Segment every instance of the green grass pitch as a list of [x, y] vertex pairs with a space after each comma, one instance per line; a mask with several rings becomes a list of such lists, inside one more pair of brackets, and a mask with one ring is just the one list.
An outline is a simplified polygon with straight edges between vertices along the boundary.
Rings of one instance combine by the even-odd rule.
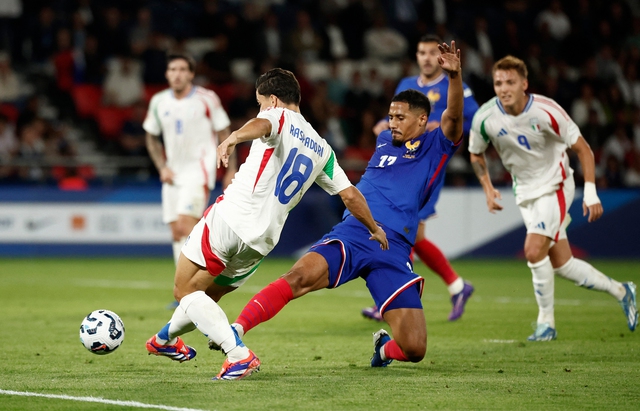
[[[461, 320], [450, 324], [446, 319], [451, 307], [445, 285], [419, 262], [415, 270], [426, 278], [423, 300], [428, 329], [428, 352], [422, 363], [394, 363], [383, 369], [371, 369], [372, 333], [384, 325], [362, 318], [359, 310], [372, 303], [363, 281], [355, 281], [335, 290], [323, 290], [293, 301], [275, 318], [251, 331], [243, 340], [262, 359], [262, 371], [242, 381], [212, 382], [225, 357], [207, 349], [207, 339], [197, 331], [185, 335], [185, 341], [199, 350], [195, 360], [181, 364], [147, 354], [143, 343], [169, 320], [171, 312], [164, 307], [172, 300], [173, 264], [170, 259], [107, 259], [0, 259], [0, 410], [131, 410], [143, 408], [213, 410], [391, 410], [417, 409], [530, 410], [640, 409], [640, 330], [630, 333], [620, 307], [609, 295], [582, 289], [565, 280], [556, 279], [556, 319], [558, 341], [542, 343], [525, 342], [537, 313], [529, 271], [524, 261], [465, 260], [453, 262], [457, 271], [477, 288]], [[105, 356], [92, 355], [79, 343], [78, 330], [83, 316], [102, 307], [119, 313], [127, 328], [124, 343], [116, 352]], [[256, 274], [246, 285], [222, 299], [221, 305], [232, 322], [246, 302], [256, 292], [290, 268], [294, 261], [267, 258]], [[615, 279], [640, 283], [640, 261], [594, 261], [595, 266]], [[115, 401], [111, 403], [88, 402], [79, 397], [92, 397]], [[49, 397], [24, 396], [42, 394]]]

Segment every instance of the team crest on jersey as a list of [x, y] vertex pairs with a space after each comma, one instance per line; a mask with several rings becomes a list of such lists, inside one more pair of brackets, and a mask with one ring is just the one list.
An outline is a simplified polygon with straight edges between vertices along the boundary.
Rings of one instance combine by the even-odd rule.
[[407, 151], [403, 156], [403, 158], [415, 158], [415, 153], [420, 145], [420, 141], [418, 140], [414, 142], [408, 141], [405, 144], [406, 149], [407, 147]]
[[433, 104], [437, 102], [441, 99], [441, 95], [437, 89], [432, 89], [427, 92], [427, 96], [431, 103]]
[[535, 117], [530, 119], [530, 124], [534, 132], [540, 132], [540, 127], [538, 119]]

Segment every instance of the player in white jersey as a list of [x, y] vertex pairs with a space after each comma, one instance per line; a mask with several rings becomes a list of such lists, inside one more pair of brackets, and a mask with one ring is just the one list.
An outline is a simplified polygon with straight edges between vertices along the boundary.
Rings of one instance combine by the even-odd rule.
[[495, 62], [492, 73], [496, 96], [481, 107], [473, 118], [469, 147], [472, 165], [485, 193], [489, 211], [493, 213], [503, 208], [496, 200], [501, 199], [500, 192], [493, 187], [487, 169], [484, 153], [490, 143], [494, 145], [506, 168], [512, 175], [515, 197], [527, 229], [524, 252], [532, 273], [535, 296], [539, 307], [536, 330], [527, 340], [534, 341], [550, 341], [557, 337], [554, 314], [554, 273], [585, 288], [608, 292], [618, 300], [623, 309], [630, 330], [634, 331], [637, 324], [636, 286], [632, 282], [621, 283], [608, 277], [586, 262], [573, 257], [567, 237], [566, 228], [570, 220], [568, 210], [573, 200], [575, 185], [566, 150], [570, 147], [578, 156], [585, 179], [583, 210], [590, 223], [601, 217], [603, 209], [595, 189], [595, 166], [593, 154], [577, 126], [560, 106], [550, 98], [525, 92], [528, 86], [526, 64], [512, 55]]
[[386, 234], [375, 222], [364, 198], [358, 189], [351, 185], [344, 172], [337, 163], [332, 149], [306, 121], [299, 111], [300, 87], [292, 72], [280, 69], [271, 69], [256, 80], [256, 97], [261, 110], [259, 115], [231, 134], [217, 149], [218, 163], [227, 166], [236, 144], [246, 141], [253, 141], [249, 155], [224, 194], [220, 196], [194, 228], [182, 249], [175, 276], [174, 296], [179, 302], [170, 322], [146, 342], [150, 354], [167, 356], [178, 361], [187, 361], [196, 355], [195, 350], [185, 344], [178, 336], [197, 328], [226, 354], [227, 358], [220, 372], [214, 379], [240, 379], [259, 369], [260, 361], [242, 342], [217, 303], [223, 295], [236, 289], [252, 275], [262, 260], [276, 245], [289, 212], [300, 200], [314, 181], [330, 194], [338, 194], [355, 217], [366, 226], [371, 235], [370, 239], [378, 241], [382, 249], [388, 249]]
[[[208, 204], [210, 191], [214, 188], [216, 177], [216, 148], [219, 142], [224, 140], [229, 134], [230, 120], [215, 92], [193, 85], [195, 62], [190, 56], [183, 54], [170, 54], [167, 58], [166, 77], [170, 87], [156, 94], [152, 97], [143, 127], [147, 133], [146, 138], [147, 149], [159, 173], [162, 184], [162, 199], [163, 221], [170, 225], [173, 242], [173, 253], [176, 264], [184, 241], [202, 215], [205, 208]], [[228, 168], [222, 186], [228, 185], [235, 171], [235, 164]]]

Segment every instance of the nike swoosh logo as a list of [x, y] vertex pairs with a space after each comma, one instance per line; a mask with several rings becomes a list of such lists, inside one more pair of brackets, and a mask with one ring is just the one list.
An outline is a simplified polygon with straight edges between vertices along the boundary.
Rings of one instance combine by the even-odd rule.
[[34, 220], [29, 220], [26, 222], [26, 226], [28, 230], [33, 231], [37, 231], [49, 226], [55, 224], [55, 221], [50, 218], [44, 218], [46, 219]]
[[387, 145], [387, 143], [383, 143], [385, 144], [381, 144], [376, 147], [379, 148], [380, 148]]

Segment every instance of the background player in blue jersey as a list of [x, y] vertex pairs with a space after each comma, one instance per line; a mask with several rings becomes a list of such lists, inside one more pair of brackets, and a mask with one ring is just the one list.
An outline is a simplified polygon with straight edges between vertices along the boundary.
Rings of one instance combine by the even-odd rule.
[[416, 362], [422, 360], [426, 352], [426, 325], [420, 297], [424, 280], [413, 272], [410, 256], [412, 245], [418, 228], [419, 210], [425, 206], [443, 178], [444, 168], [461, 141], [463, 127], [463, 87], [460, 64], [460, 54], [453, 41], [450, 47], [446, 44], [438, 45], [441, 53], [437, 62], [448, 75], [447, 109], [442, 114], [440, 127], [430, 132], [426, 130], [430, 109], [430, 102], [424, 94], [415, 90], [405, 90], [393, 98], [389, 108], [390, 129], [378, 135], [376, 149], [357, 188], [363, 193], [376, 220], [385, 230], [389, 244], [388, 251], [381, 251], [376, 242], [366, 240], [368, 235], [347, 210], [342, 222], [338, 224], [309, 250], [283, 277], [273, 282], [251, 298], [233, 325], [240, 337], [257, 325], [272, 318], [291, 300], [323, 288], [334, 288], [359, 277], [363, 278], [385, 321], [390, 325], [394, 341], [384, 329], [374, 333], [374, 352], [371, 367], [387, 366], [393, 359]]
[[[420, 70], [420, 75], [403, 78], [396, 88], [395, 94], [408, 89], [418, 90], [427, 95], [431, 103], [431, 112], [427, 126], [427, 132], [439, 127], [442, 114], [447, 107], [447, 94], [449, 78], [438, 63], [437, 59], [440, 54], [438, 47], [442, 42], [437, 36], [425, 35], [420, 40], [417, 47], [416, 57]], [[459, 277], [442, 251], [432, 242], [425, 237], [426, 225], [426, 220], [436, 214], [435, 206], [438, 200], [440, 191], [445, 182], [443, 178], [434, 191], [429, 201], [420, 211], [418, 215], [420, 222], [413, 250], [428, 267], [443, 279], [451, 296], [452, 310], [448, 317], [449, 321], [454, 321], [462, 316], [466, 302], [474, 290], [472, 286]], [[464, 102], [463, 115], [463, 133], [465, 137], [469, 134], [473, 117], [478, 109], [478, 105], [470, 88], [463, 83]], [[377, 306], [372, 306], [362, 309], [363, 316], [379, 321], [383, 321]], [[373, 130], [376, 135], [389, 128], [389, 122], [387, 118], [377, 123]]]

